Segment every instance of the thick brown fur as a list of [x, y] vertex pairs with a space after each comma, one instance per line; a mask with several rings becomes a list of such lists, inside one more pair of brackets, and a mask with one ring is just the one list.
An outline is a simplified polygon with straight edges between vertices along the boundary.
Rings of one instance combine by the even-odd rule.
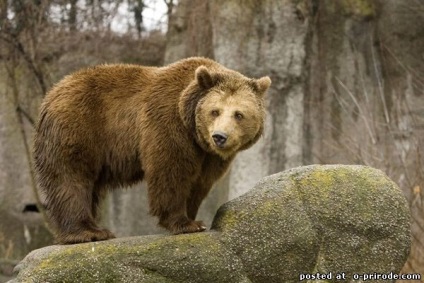
[[[161, 68], [119, 64], [97, 66], [79, 71], [64, 78], [47, 94], [42, 104], [34, 142], [35, 169], [40, 187], [45, 197], [47, 212], [56, 232], [57, 242], [66, 244], [109, 239], [114, 237], [110, 231], [98, 227], [96, 223], [98, 205], [107, 190], [130, 185], [143, 180], [147, 180], [150, 212], [159, 218], [159, 224], [176, 234], [202, 231], [206, 228], [201, 221], [195, 221], [198, 208], [216, 180], [223, 175], [237, 152], [251, 146], [262, 135], [264, 118], [263, 96], [271, 83], [268, 76], [257, 80], [247, 78], [237, 72], [228, 69], [211, 60], [203, 58], [189, 58]], [[228, 139], [224, 145], [218, 147], [211, 135], [217, 131], [227, 133]]]

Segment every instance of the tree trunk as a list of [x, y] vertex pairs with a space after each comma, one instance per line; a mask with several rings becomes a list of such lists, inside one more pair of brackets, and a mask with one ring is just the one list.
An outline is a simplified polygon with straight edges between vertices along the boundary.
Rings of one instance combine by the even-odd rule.
[[267, 96], [267, 118], [264, 136], [253, 148], [239, 154], [233, 164], [230, 175], [230, 198], [240, 195], [249, 190], [260, 178], [273, 173], [302, 164], [303, 116], [302, 108], [304, 96], [303, 92], [304, 78], [305, 42], [309, 26], [308, 22], [301, 19], [296, 15], [297, 7], [295, 1], [285, 0], [249, 1], [241, 3], [237, 0], [229, 1], [215, 0], [211, 2], [214, 54], [217, 61], [250, 77], [260, 77], [268, 74], [272, 80], [272, 84]]
[[70, 31], [74, 32], [77, 31], [77, 10], [77, 1], [79, 0], [70, 0], [69, 4], [70, 6], [69, 13], [69, 17], [68, 22]]
[[200, 0], [179, 0], [174, 13], [170, 15], [167, 36], [167, 45], [165, 55], [165, 65], [187, 57], [198, 56], [213, 58], [212, 33], [210, 18], [210, 6], [208, 1]]

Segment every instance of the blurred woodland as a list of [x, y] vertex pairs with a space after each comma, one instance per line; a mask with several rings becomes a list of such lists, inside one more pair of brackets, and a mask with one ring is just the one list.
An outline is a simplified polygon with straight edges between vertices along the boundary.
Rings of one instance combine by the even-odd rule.
[[[300, 165], [341, 163], [368, 165], [382, 170], [399, 185], [410, 204], [413, 242], [409, 259], [404, 268], [403, 273], [424, 273], [424, 0], [374, 0], [248, 0], [151, 0], [0, 0], [0, 282], [3, 275], [10, 275], [12, 267], [30, 251], [53, 242], [38, 205], [42, 197], [38, 194], [31, 166], [32, 133], [41, 100], [50, 87], [64, 76], [78, 69], [96, 64], [120, 62], [159, 66], [190, 56], [206, 56], [251, 77], [269, 75], [273, 82], [267, 97], [267, 119], [264, 137], [252, 148], [238, 156], [229, 173], [217, 185], [202, 207], [199, 218], [210, 222], [217, 208], [223, 203], [249, 190], [262, 177]], [[103, 223], [119, 236], [163, 233], [148, 214], [146, 196], [143, 184], [131, 189], [112, 191], [104, 207]], [[154, 18], [158, 24], [147, 24], [148, 17]], [[159, 5], [166, 8], [158, 12]]]

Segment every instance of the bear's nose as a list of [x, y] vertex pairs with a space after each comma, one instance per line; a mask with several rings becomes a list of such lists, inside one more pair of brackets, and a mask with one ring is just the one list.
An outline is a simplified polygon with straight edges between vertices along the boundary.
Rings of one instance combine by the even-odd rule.
[[213, 133], [212, 137], [214, 141], [217, 146], [222, 148], [224, 145], [227, 139], [228, 138], [226, 134], [222, 132], [217, 131]]

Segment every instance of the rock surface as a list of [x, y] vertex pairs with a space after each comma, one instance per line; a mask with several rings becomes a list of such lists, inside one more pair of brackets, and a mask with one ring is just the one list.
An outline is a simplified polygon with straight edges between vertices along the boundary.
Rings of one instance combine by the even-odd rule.
[[312, 165], [286, 171], [265, 178], [246, 194], [222, 206], [217, 213], [210, 232], [174, 236], [164, 235], [124, 238], [101, 242], [64, 246], [52, 246], [33, 251], [16, 267], [17, 277], [13, 282], [249, 282], [299, 282], [301, 274], [332, 274], [334, 280], [337, 274], [345, 273], [346, 281], [351, 281], [353, 274], [399, 272], [406, 260], [410, 247], [410, 221], [409, 210], [405, 199], [398, 187], [381, 171], [367, 167], [335, 165], [329, 166]]

